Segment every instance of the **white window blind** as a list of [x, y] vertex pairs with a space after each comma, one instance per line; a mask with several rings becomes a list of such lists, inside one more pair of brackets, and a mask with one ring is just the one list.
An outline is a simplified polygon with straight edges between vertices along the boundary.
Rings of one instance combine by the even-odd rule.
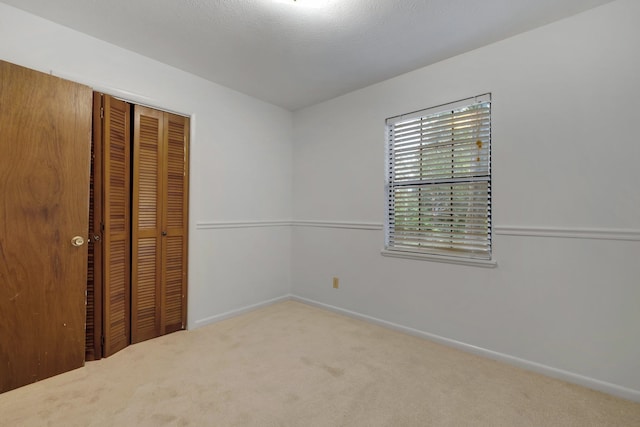
[[385, 226], [385, 250], [484, 259], [491, 259], [491, 94], [479, 96], [437, 107], [387, 119], [387, 178], [386, 187], [388, 200], [387, 219]]

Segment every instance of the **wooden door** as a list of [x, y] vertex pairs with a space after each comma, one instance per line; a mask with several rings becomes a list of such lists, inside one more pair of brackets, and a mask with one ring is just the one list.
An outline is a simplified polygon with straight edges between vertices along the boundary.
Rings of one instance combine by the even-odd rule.
[[164, 160], [164, 149], [165, 133], [164, 112], [135, 105], [134, 110], [134, 147], [133, 180], [132, 239], [132, 281], [131, 342], [136, 343], [161, 335], [161, 315], [162, 297], [161, 286], [162, 270], [161, 251], [162, 227], [161, 206], [163, 190], [162, 167]]
[[96, 136], [102, 159], [101, 190], [101, 210], [97, 212], [96, 220], [100, 222], [102, 230], [101, 249], [102, 259], [97, 261], [101, 264], [102, 278], [102, 299], [103, 356], [108, 356], [126, 347], [130, 342], [130, 291], [131, 287], [130, 274], [130, 198], [131, 190], [130, 183], [131, 175], [130, 152], [130, 104], [107, 95], [97, 94], [101, 100], [101, 120], [99, 125], [101, 137]]
[[[87, 273], [87, 245], [81, 243], [87, 241], [92, 92], [90, 88], [45, 74], [0, 61], [0, 392], [5, 391], [83, 366], [85, 353], [85, 293]], [[79, 235], [76, 246], [71, 241]]]
[[166, 160], [163, 173], [162, 216], [162, 228], [165, 233], [162, 243], [162, 262], [163, 270], [161, 287], [163, 297], [161, 325], [163, 335], [185, 328], [186, 320], [187, 270], [188, 190], [188, 161], [189, 119], [175, 114], [166, 113], [167, 132], [166, 153]]
[[186, 323], [187, 264], [188, 173], [188, 152], [189, 118], [145, 107], [134, 106], [134, 139], [132, 233], [132, 344], [184, 328]]

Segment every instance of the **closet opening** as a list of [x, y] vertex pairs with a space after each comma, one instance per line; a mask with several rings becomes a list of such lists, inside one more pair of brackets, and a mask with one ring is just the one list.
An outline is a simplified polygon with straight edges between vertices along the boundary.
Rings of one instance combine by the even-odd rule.
[[187, 280], [188, 180], [189, 118], [172, 113], [132, 103], [101, 93], [94, 92], [91, 162], [89, 231], [85, 359], [92, 360], [107, 357], [129, 345], [183, 329], [186, 325]]

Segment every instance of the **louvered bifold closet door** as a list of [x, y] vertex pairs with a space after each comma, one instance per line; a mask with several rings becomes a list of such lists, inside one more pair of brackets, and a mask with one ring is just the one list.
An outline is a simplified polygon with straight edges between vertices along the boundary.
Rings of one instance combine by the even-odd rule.
[[187, 217], [188, 173], [187, 166], [188, 150], [189, 122], [188, 118], [172, 114], [166, 113], [167, 138], [166, 145], [166, 163], [162, 166], [166, 169], [163, 174], [163, 209], [162, 228], [167, 234], [163, 236], [162, 249], [162, 261], [163, 269], [162, 284], [163, 296], [161, 325], [164, 334], [183, 329], [186, 323], [187, 261]]
[[103, 94], [103, 156], [104, 160], [103, 189], [104, 234], [102, 247], [103, 255], [103, 298], [104, 320], [103, 324], [104, 344], [103, 350], [105, 358], [129, 345], [130, 293], [130, 146], [130, 104]]
[[161, 170], [164, 161], [163, 148], [165, 137], [165, 120], [163, 112], [140, 106], [134, 106], [134, 140], [132, 234], [132, 284], [131, 343], [137, 343], [161, 335], [161, 306], [162, 302], [161, 283], [161, 244], [162, 232], [161, 205], [163, 190], [163, 182]]

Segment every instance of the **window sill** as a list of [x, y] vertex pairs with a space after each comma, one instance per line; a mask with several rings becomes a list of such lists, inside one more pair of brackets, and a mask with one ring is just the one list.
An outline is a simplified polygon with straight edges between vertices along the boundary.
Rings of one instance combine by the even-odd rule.
[[383, 256], [427, 261], [449, 263], [461, 265], [477, 266], [487, 268], [495, 268], [498, 263], [494, 260], [487, 260], [468, 258], [439, 255], [427, 254], [394, 250], [387, 250], [385, 249], [380, 252]]

